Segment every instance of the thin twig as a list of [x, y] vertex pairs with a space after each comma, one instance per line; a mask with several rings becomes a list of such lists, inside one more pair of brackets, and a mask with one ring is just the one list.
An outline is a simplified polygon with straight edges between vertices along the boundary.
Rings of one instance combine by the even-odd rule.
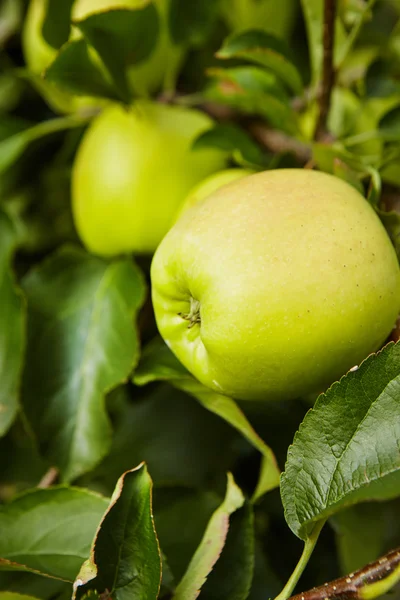
[[334, 85], [335, 77], [335, 71], [333, 61], [333, 56], [335, 32], [335, 21], [337, 0], [325, 0], [324, 7], [323, 53], [323, 64], [322, 85], [321, 94], [319, 100], [319, 117], [315, 133], [315, 140], [323, 140], [327, 132], [327, 123], [330, 107], [332, 90]]
[[47, 488], [54, 484], [56, 481], [58, 477], [59, 473], [58, 469], [55, 467], [50, 467], [48, 471], [44, 474], [37, 487], [40, 488]]
[[248, 130], [258, 142], [268, 150], [275, 154], [286, 152], [292, 153], [295, 157], [297, 162], [303, 165], [309, 162], [312, 157], [312, 151], [310, 146], [296, 139], [289, 136], [281, 131], [269, 128], [260, 122], [253, 122], [248, 125]]

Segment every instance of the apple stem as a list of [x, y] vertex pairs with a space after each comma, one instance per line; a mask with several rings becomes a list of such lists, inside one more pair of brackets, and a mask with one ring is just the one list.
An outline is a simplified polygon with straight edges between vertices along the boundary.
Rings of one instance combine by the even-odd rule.
[[324, 5], [323, 45], [323, 69], [321, 93], [319, 99], [319, 116], [314, 138], [317, 140], [323, 140], [327, 133], [327, 122], [330, 108], [332, 91], [335, 81], [335, 70], [333, 62], [335, 31], [335, 21], [337, 4], [337, 0], [325, 0]]
[[200, 302], [192, 297], [190, 297], [190, 308], [189, 313], [185, 313], [181, 312], [177, 315], [190, 322], [189, 323], [188, 326], [189, 329], [193, 327], [196, 323], [201, 324], [200, 307]]

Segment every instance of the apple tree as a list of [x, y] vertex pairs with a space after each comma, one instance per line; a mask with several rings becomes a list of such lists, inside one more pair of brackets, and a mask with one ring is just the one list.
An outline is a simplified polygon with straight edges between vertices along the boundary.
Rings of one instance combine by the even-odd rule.
[[400, 597], [400, 282], [400, 0], [0, 0], [0, 600], [267, 600], [370, 600], [389, 594]]

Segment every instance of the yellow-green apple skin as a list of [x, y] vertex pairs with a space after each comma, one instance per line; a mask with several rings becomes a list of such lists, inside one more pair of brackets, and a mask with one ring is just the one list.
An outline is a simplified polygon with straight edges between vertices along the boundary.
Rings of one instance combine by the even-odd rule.
[[[130, 68], [128, 75], [131, 84], [132, 90], [141, 95], [146, 96], [161, 88], [166, 78], [178, 68], [182, 58], [182, 50], [173, 44], [169, 36], [166, 21], [166, 13], [169, 0], [155, 0], [161, 19], [161, 27], [160, 36], [156, 46], [149, 58], [143, 63]], [[27, 66], [35, 75], [40, 76], [56, 57], [57, 51], [46, 42], [42, 34], [42, 28], [45, 16], [46, 0], [30, 0], [22, 34], [22, 45]], [[91, 97], [73, 96], [61, 90], [47, 81], [37, 80], [37, 86], [39, 91], [54, 110], [61, 113], [82, 112], [86, 107], [101, 106], [106, 103], [98, 98]], [[95, 12], [100, 12], [108, 9], [125, 8], [135, 9], [144, 5], [144, 0], [75, 0], [71, 16], [73, 20], [81, 20]], [[72, 28], [70, 40], [82, 37], [77, 28]]]
[[221, 8], [223, 17], [227, 25], [232, 32], [238, 33], [247, 29], [262, 29], [277, 36], [286, 38], [290, 34], [294, 24], [299, 4], [299, 0], [222, 0]]
[[370, 205], [352, 186], [334, 176], [310, 170], [283, 169], [254, 174], [225, 186], [186, 211], [165, 237], [156, 251], [151, 268], [152, 296], [158, 328], [167, 344], [189, 371], [205, 385], [219, 392], [241, 400], [283, 400], [322, 391], [382, 344], [394, 325], [400, 306], [400, 276], [397, 258], [386, 232]]
[[143, 101], [134, 104], [128, 111], [117, 104], [109, 106], [94, 120], [84, 136], [77, 153], [72, 170], [72, 206], [76, 229], [85, 246], [95, 254], [110, 256], [128, 252], [139, 253], [152, 253], [175, 220], [178, 211], [186, 196], [196, 183], [225, 166], [226, 154], [214, 149], [191, 150], [192, 144], [197, 136], [212, 127], [213, 121], [203, 113], [192, 109]]
[[227, 184], [240, 179], [246, 176], [254, 173], [254, 171], [250, 169], [238, 168], [233, 168], [229, 169], [225, 169], [209, 176], [199, 183], [190, 191], [176, 217], [179, 218], [186, 210]]

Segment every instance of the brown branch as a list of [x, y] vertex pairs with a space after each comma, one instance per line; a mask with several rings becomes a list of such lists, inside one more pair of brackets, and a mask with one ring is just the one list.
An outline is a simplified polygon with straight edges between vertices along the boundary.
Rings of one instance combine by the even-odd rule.
[[59, 474], [58, 468], [54, 467], [50, 467], [48, 471], [44, 474], [37, 487], [40, 488], [48, 488], [55, 483], [58, 478]]
[[293, 154], [298, 162], [303, 165], [308, 164], [312, 157], [311, 147], [304, 143], [296, 139], [289, 136], [281, 131], [269, 128], [260, 122], [251, 122], [248, 126], [248, 130], [260, 144], [273, 153], [277, 153], [288, 152]]
[[360, 593], [363, 587], [382, 580], [387, 577], [400, 566], [400, 548], [397, 548], [379, 559], [369, 564], [355, 572], [305, 592], [293, 596], [288, 600], [357, 600], [363, 596]]
[[333, 62], [333, 56], [335, 32], [335, 21], [337, 0], [325, 0], [324, 7], [323, 53], [323, 68], [321, 93], [319, 99], [319, 117], [315, 133], [315, 139], [320, 141], [323, 140], [327, 132], [327, 123], [331, 101], [331, 95], [335, 80], [335, 72]]

